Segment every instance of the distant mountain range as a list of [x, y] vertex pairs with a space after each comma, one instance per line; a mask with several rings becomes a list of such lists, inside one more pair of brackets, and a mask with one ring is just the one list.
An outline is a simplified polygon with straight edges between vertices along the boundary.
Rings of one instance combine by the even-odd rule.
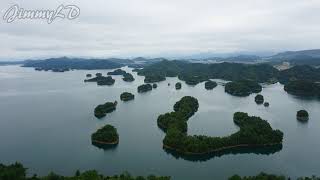
[[[116, 68], [124, 66], [135, 67], [135, 68], [140, 67], [160, 61], [167, 60], [166, 58], [149, 58], [139, 57], [131, 59], [121, 58], [108, 58], [104, 59], [88, 58], [77, 58], [61, 57], [59, 58], [52, 58], [40, 60], [28, 60], [16, 62], [0, 62], [0, 65], [23, 64], [24, 67], [36, 67], [46, 69], [58, 68], [81, 69], [109, 69]], [[173, 59], [176, 60], [194, 62], [210, 63], [225, 62], [250, 63], [269, 63], [273, 65], [277, 65], [282, 64], [287, 61], [290, 66], [297, 65], [303, 65], [320, 66], [320, 49], [312, 49], [314, 50], [292, 51], [283, 52], [270, 56], [260, 56], [248, 54], [240, 54], [229, 56], [217, 57], [213, 57], [203, 56], [200, 58], [193, 58]]]

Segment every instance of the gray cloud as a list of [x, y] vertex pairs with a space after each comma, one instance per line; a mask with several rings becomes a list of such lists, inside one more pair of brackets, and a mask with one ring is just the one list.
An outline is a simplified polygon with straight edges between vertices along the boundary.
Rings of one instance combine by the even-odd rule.
[[2, 16], [11, 5], [16, 4], [25, 9], [55, 9], [61, 4], [74, 4], [81, 8], [80, 17], [71, 21], [63, 19], [56, 20], [52, 24], [48, 24], [43, 20], [18, 20], [9, 24], [1, 20], [0, 25], [0, 59], [8, 59], [67, 56], [119, 57], [146, 56], [173, 56], [197, 54], [203, 52], [221, 53], [242, 52], [277, 52], [287, 50], [311, 49], [320, 47], [320, 25], [317, 20], [320, 15], [320, 1], [316, 0], [301, 1], [297, 0], [244, 0], [240, 1], [232, 0], [219, 1], [215, 0], [134, 0], [94, 0], [90, 1], [84, 0], [54, 0], [50, 1], [30, 0], [26, 1], [20, 0], [11, 1], [7, 0], [2, 0], [0, 4]]

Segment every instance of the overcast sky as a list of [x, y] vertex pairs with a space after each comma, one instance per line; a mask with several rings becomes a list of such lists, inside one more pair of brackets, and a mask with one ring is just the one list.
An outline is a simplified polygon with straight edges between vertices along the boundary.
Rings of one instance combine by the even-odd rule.
[[[222, 0], [95, 0], [0, 0], [1, 11], [0, 34], [0, 59], [15, 59], [64, 56], [99, 57], [125, 57], [144, 56], [149, 57], [161, 56], [166, 57], [175, 56], [185, 56], [202, 53], [264, 52], [277, 52], [289, 50], [315, 49], [320, 48], [320, 0]], [[45, 20], [24, 20], [18, 19], [11, 23], [7, 23], [3, 20], [3, 16], [9, 7], [17, 3], [20, 8], [31, 10], [40, 9], [55, 9], [60, 5], [77, 5], [81, 11], [80, 16], [74, 20], [57, 19], [49, 25]]]

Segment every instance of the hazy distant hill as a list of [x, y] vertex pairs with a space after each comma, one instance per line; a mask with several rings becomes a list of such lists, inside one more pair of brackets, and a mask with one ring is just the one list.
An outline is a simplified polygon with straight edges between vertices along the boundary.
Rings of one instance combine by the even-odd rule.
[[279, 53], [273, 56], [266, 58], [267, 61], [278, 63], [285, 62], [289, 62], [294, 65], [308, 65], [319, 66], [320, 64], [320, 49], [316, 49], [312, 50], [294, 51], [289, 51], [281, 53]]
[[25, 61], [24, 65], [22, 66], [27, 67], [33, 67], [47, 69], [58, 69], [62, 68], [73, 69], [109, 69], [118, 68], [124, 66], [124, 62], [128, 62], [126, 60], [118, 59], [108, 59], [110, 60], [104, 59], [90, 59], [72, 58], [62, 57], [60, 58], [52, 58], [44, 60], [31, 60]]

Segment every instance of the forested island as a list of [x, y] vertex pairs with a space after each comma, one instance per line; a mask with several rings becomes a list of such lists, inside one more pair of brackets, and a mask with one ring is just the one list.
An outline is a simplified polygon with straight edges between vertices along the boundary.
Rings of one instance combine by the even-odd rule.
[[237, 96], [248, 96], [253, 93], [258, 93], [262, 91], [262, 86], [257, 83], [258, 82], [247, 80], [242, 80], [238, 81], [228, 82], [225, 86], [225, 92], [226, 92], [232, 95]]
[[142, 93], [147, 92], [152, 90], [152, 85], [150, 84], [145, 84], [138, 86], [137, 91], [138, 89], [138, 93]]
[[175, 85], [175, 89], [178, 90], [180, 90], [182, 88], [182, 84], [179, 82], [178, 81]]
[[149, 75], [145, 76], [144, 82], [147, 83], [153, 83], [162, 81], [166, 80], [165, 76], [158, 75], [154, 74]]
[[8, 165], [0, 164], [0, 179], [3, 180], [168, 180], [172, 179], [168, 176], [160, 176], [150, 175], [146, 177], [138, 176], [137, 177], [133, 176], [126, 172], [122, 174], [118, 175], [107, 176], [100, 174], [95, 170], [90, 170], [82, 172], [81, 173], [78, 169], [73, 176], [63, 176], [52, 172], [45, 176], [37, 176], [35, 173], [33, 176], [29, 177], [26, 175], [29, 174], [27, 171], [28, 168], [26, 168], [21, 164], [16, 162], [16, 163]]
[[308, 121], [309, 119], [309, 113], [305, 110], [300, 110], [298, 111], [296, 116], [299, 121]]
[[295, 80], [293, 81], [289, 81], [284, 87], [284, 89], [287, 93], [299, 96], [315, 96], [320, 97], [320, 83], [312, 82], [313, 81], [299, 80]]
[[122, 81], [131, 82], [135, 80], [132, 74], [128, 73], [126, 73], [124, 74], [122, 79], [124, 80]]
[[163, 60], [165, 61], [158, 62], [137, 70], [138, 74], [146, 77], [149, 76], [155, 76], [162, 77], [158, 79], [165, 79], [165, 77], [174, 77], [178, 76], [179, 79], [184, 81], [190, 85], [194, 85], [207, 80], [212, 79], [222, 79], [232, 81], [242, 80], [245, 79], [260, 82], [266, 82], [273, 81], [278, 76], [279, 71], [270, 65], [266, 64], [261, 64], [251, 65], [236, 63], [220, 63], [212, 64], [192, 63], [181, 61], [173, 61]]
[[107, 75], [122, 75], [126, 74], [126, 71], [125, 71], [121, 69], [117, 69], [111, 72], [108, 72]]
[[214, 81], [209, 80], [205, 82], [205, 89], [210, 90], [215, 89], [213, 88], [217, 87], [217, 83]]
[[85, 79], [84, 82], [96, 82], [98, 86], [99, 85], [112, 85], [116, 82], [115, 81], [111, 76], [106, 76], [108, 77], [102, 76], [102, 74], [101, 73], [97, 73], [96, 76], [96, 77], [89, 79]]
[[156, 89], [158, 87], [157, 84], [154, 83], [152, 86], [153, 89]]
[[94, 113], [95, 117], [100, 118], [105, 117], [107, 113], [110, 113], [114, 111], [115, 109], [116, 111], [117, 101], [113, 102], [107, 102], [104, 104], [99, 105], [94, 109]]
[[118, 144], [119, 142], [119, 136], [117, 132], [117, 129], [110, 125], [105, 125], [105, 126], [99, 129], [94, 133], [91, 135], [91, 139], [92, 143], [94, 143], [110, 145]]
[[255, 102], [258, 104], [263, 104], [264, 102], [264, 97], [260, 94], [259, 94], [255, 96]]
[[133, 94], [128, 92], [125, 92], [120, 95], [120, 99], [123, 101], [129, 101], [134, 99], [134, 95]]
[[234, 123], [241, 128], [239, 131], [229, 136], [223, 137], [210, 137], [202, 135], [195, 135], [193, 136], [187, 135], [187, 121], [198, 109], [199, 105], [197, 99], [189, 96], [185, 96], [174, 105], [174, 110], [173, 112], [160, 115], [157, 120], [158, 126], [166, 132], [166, 135], [163, 141], [163, 147], [166, 149], [171, 149], [183, 154], [188, 154], [199, 155], [211, 153], [239, 147], [272, 146], [282, 144], [283, 134], [280, 130], [273, 130], [267, 121], [261, 119], [260, 117], [250, 116], [246, 113], [238, 112], [234, 114]]

